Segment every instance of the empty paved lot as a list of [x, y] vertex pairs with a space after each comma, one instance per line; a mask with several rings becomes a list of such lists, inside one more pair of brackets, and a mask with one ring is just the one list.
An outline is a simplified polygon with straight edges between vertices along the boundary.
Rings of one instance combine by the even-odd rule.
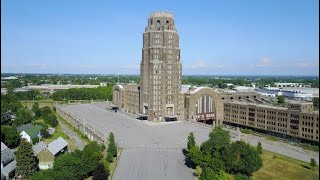
[[[95, 103], [92, 104], [68, 105], [61, 108], [70, 113], [83, 120], [102, 133], [107, 135], [111, 132], [115, 133], [115, 138], [118, 145], [123, 148], [122, 154], [114, 175], [113, 179], [117, 180], [124, 179], [142, 180], [146, 179], [193, 179], [191, 169], [184, 165], [184, 156], [181, 150], [186, 147], [187, 137], [190, 132], [194, 132], [195, 137], [198, 144], [206, 140], [211, 129], [210, 128], [183, 121], [167, 123], [151, 123], [144, 121], [136, 120], [136, 116], [121, 112], [116, 113], [105, 109], [111, 108], [105, 103]], [[312, 156], [318, 159], [319, 154], [310, 153], [299, 148], [277, 143], [273, 143], [262, 139], [261, 141], [264, 148], [270, 150], [299, 159], [309, 161]], [[248, 140], [251, 144], [256, 145], [257, 139], [253, 137]]]

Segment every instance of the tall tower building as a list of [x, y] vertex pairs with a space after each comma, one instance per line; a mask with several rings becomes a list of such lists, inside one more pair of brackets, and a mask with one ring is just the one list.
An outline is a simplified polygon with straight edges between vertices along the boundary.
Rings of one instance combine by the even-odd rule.
[[143, 34], [143, 40], [142, 59], [140, 67], [140, 113], [144, 115], [148, 115], [148, 119], [152, 121], [162, 121], [172, 119], [178, 119], [183, 118], [183, 98], [181, 92], [181, 77], [182, 71], [180, 59], [179, 36], [175, 28], [173, 14], [166, 12], [153, 12], [148, 19], [148, 24]]

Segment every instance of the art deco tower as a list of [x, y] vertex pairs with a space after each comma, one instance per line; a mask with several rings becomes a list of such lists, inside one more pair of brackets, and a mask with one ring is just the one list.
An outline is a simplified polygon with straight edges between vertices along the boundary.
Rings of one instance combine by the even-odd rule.
[[183, 103], [181, 91], [181, 69], [179, 42], [179, 36], [175, 28], [174, 19], [172, 14], [167, 12], [153, 12], [148, 19], [148, 24], [143, 35], [143, 40], [142, 59], [140, 69], [140, 113], [147, 115], [149, 120], [154, 121], [163, 121], [169, 119], [179, 119], [183, 117]]

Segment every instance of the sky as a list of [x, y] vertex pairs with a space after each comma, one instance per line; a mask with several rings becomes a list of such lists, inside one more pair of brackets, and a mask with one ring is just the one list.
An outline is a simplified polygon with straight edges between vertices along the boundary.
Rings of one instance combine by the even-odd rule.
[[1, 0], [1, 73], [63, 73], [86, 74], [139, 74], [140, 63], [142, 56], [142, 37], [149, 15], [154, 11], [168, 11], [173, 13], [175, 20], [175, 25], [180, 37], [181, 58], [183, 75], [314, 75], [319, 76], [319, 0], [207, 0], [192, 1], [156, 0], [133, 1], [79, 0]]

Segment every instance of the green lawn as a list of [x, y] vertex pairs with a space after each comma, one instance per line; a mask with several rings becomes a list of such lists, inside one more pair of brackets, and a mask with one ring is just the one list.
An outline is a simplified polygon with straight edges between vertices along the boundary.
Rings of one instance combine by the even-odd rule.
[[264, 151], [261, 157], [262, 157], [263, 161], [263, 167], [252, 176], [252, 180], [268, 180], [272, 179], [283, 180], [315, 180], [319, 178], [319, 167], [317, 166], [314, 170], [310, 169], [310, 167], [309, 163], [307, 163], [287, 157], [277, 154], [276, 153], [276, 158], [273, 158], [274, 154], [274, 153], [268, 151]]
[[77, 148], [72, 140], [61, 130], [61, 126], [59, 124], [55, 129], [55, 133], [51, 135], [51, 136], [47, 138], [46, 138], [41, 139], [47, 144], [48, 144], [56, 139], [60, 137], [64, 138], [68, 143], [68, 149], [73, 150], [77, 149]]

